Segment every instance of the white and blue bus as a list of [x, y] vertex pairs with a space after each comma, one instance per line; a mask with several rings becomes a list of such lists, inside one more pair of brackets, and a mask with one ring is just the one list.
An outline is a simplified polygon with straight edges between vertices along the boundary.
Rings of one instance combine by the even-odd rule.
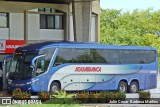
[[19, 88], [23, 91], [37, 92], [44, 91], [54, 92], [58, 90], [75, 91], [83, 91], [81, 90], [90, 91], [115, 90], [122, 92], [129, 92], [134, 93], [140, 90], [152, 89], [157, 87], [158, 62], [157, 51], [154, 47], [136, 46], [123, 46], [109, 45], [94, 43], [88, 43], [66, 42], [45, 42], [43, 43], [30, 44], [16, 49], [13, 55], [10, 66], [8, 74], [8, 90], [12, 91], [17, 88]]

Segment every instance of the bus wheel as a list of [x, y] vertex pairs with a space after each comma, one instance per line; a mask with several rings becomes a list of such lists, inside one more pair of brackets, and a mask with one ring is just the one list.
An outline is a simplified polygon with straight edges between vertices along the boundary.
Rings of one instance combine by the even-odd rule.
[[118, 86], [118, 91], [121, 92], [126, 93], [127, 91], [127, 83], [123, 81], [121, 81]]
[[59, 84], [56, 82], [52, 82], [50, 86], [50, 93], [54, 93], [58, 91], [60, 88]]
[[129, 87], [129, 91], [130, 93], [134, 93], [138, 92], [139, 88], [139, 86], [137, 82], [133, 81], [133, 83], [132, 81]]

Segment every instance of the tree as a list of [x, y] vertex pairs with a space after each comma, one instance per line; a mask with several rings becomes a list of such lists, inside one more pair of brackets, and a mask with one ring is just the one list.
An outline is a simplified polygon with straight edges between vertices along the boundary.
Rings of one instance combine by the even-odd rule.
[[157, 48], [159, 53], [160, 53], [160, 10], [156, 11], [153, 11], [153, 9], [149, 9], [151, 8], [144, 10], [139, 10], [137, 9], [132, 12], [122, 12], [122, 10], [108, 9], [105, 10], [101, 9], [100, 24], [101, 32], [100, 30], [101, 35], [100, 38], [100, 42], [106, 44], [118, 44], [131, 45], [146, 46], [150, 46], [155, 47]]

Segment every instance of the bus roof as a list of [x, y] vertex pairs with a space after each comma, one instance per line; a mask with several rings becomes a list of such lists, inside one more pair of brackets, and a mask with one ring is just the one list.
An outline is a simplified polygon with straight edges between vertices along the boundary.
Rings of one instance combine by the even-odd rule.
[[64, 48], [89, 48], [104, 49], [129, 49], [133, 50], [131, 49], [144, 50], [155, 50], [157, 49], [153, 47], [143, 46], [128, 46], [112, 45], [102, 44], [96, 43], [86, 42], [88, 43], [82, 42], [41, 42], [43, 43], [38, 43], [30, 44], [17, 48], [17, 50], [22, 50], [20, 51], [24, 50], [33, 51], [38, 50], [36, 51], [43, 49], [51, 47]]

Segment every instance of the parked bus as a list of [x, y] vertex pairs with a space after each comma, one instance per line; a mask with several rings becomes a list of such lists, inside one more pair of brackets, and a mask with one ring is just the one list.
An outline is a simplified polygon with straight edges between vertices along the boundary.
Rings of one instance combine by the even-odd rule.
[[158, 62], [157, 51], [154, 47], [136, 46], [122, 46], [110, 45], [94, 43], [88, 43], [66, 42], [45, 42], [41, 43], [31, 44], [17, 48], [14, 53], [11, 62], [8, 74], [8, 91], [12, 91], [17, 88], [19, 88], [23, 91], [37, 92], [44, 91], [54, 92], [61, 89], [68, 91], [83, 91], [81, 90], [90, 91], [115, 90], [122, 92], [129, 92], [134, 93], [140, 90], [152, 89], [157, 87]]

